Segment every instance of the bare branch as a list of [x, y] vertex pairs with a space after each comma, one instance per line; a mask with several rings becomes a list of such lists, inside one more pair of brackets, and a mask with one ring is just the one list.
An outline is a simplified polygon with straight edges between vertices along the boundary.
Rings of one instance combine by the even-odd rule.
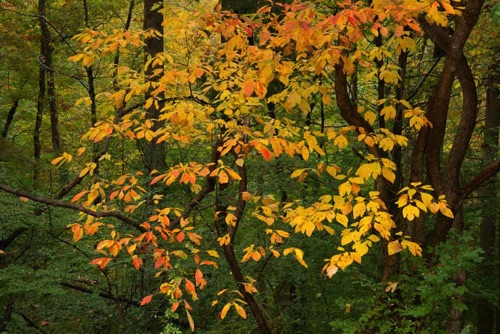
[[141, 232], [144, 232], [145, 230], [140, 224], [140, 223], [134, 220], [115, 211], [95, 211], [83, 206], [54, 199], [50, 199], [31, 194], [25, 191], [21, 190], [14, 189], [6, 185], [0, 184], [0, 190], [10, 193], [14, 195], [24, 197], [39, 203], [43, 203], [49, 205], [57, 207], [65, 208], [87, 214], [97, 218], [112, 217], [118, 219], [126, 224], [135, 228]]
[[490, 178], [496, 175], [500, 170], [500, 160], [496, 160], [486, 167], [477, 175], [473, 178], [466, 184], [461, 188], [459, 198], [463, 200]]

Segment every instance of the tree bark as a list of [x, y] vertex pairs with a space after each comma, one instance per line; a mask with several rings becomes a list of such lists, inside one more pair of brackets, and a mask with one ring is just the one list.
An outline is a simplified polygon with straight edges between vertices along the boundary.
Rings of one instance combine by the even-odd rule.
[[10, 109], [9, 110], [4, 128], [2, 132], [2, 136], [3, 138], [7, 138], [8, 132], [9, 130], [15, 114], [16, 113], [19, 101], [19, 98], [18, 98], [13, 101], [13, 102]]
[[235, 255], [233, 246], [231, 244], [223, 246], [224, 255], [229, 266], [234, 279], [238, 286], [238, 291], [242, 294], [250, 309], [257, 323], [260, 333], [265, 334], [270, 334], [271, 332], [267, 324], [267, 322], [258, 304], [254, 298], [253, 295], [247, 292], [243, 284], [244, 278], [240, 269], [238, 262]]
[[41, 31], [41, 53], [39, 59], [40, 63], [44, 66], [46, 72], [47, 94], [49, 109], [50, 113], [52, 146], [55, 154], [58, 155], [61, 153], [61, 149], [59, 129], [58, 110], [57, 106], [55, 82], [52, 60], [52, 53], [53, 49], [51, 44], [52, 42], [50, 31], [46, 19], [47, 4], [45, 0], [39, 0], [38, 5], [38, 14]]
[[[46, 87], [45, 82], [45, 76], [46, 72], [45, 67], [41, 64], [39, 64], [39, 81], [38, 79], [39, 88], [37, 100], [37, 111], [35, 121], [33, 137], [34, 152], [33, 154], [34, 158], [34, 162], [33, 177], [35, 187], [37, 186], [39, 175], [41, 151], [41, 145], [40, 136], [43, 117], [44, 109], [44, 100]], [[40, 48], [43, 48], [42, 44]]]
[[[483, 148], [483, 166], [489, 165], [493, 162], [498, 159], [498, 146], [500, 122], [500, 47], [496, 47], [496, 60], [490, 68], [486, 84], [487, 89], [486, 98], [485, 122]], [[480, 235], [480, 245], [484, 252], [484, 260], [485, 264], [489, 264], [495, 260], [495, 242], [498, 237], [497, 221], [498, 209], [494, 206], [490, 205], [491, 201], [495, 201], [498, 197], [497, 187], [496, 182], [499, 176], [494, 176], [489, 184], [482, 188], [480, 195], [483, 209], [481, 220]], [[479, 300], [477, 312], [477, 327], [479, 333], [492, 333], [495, 326], [495, 313], [498, 312], [493, 305], [486, 300]], [[494, 277], [498, 275], [498, 269], [493, 271], [485, 270], [482, 274], [489, 277]], [[497, 322], [497, 329], [499, 325]]]
[[[144, 30], [155, 30], [161, 37], [155, 36], [146, 38], [144, 50], [144, 62], [146, 62], [160, 53], [164, 52], [164, 45], [163, 36], [164, 30], [162, 25], [163, 21], [163, 15], [161, 11], [163, 7], [163, 1], [153, 0], [144, 0]], [[165, 168], [165, 143], [156, 143], [156, 138], [153, 138], [151, 142], [145, 144], [144, 157], [145, 167], [150, 171], [156, 169], [160, 170]], [[162, 127], [163, 123], [159, 121], [159, 117], [164, 104], [159, 101], [163, 100], [160, 98], [158, 103], [153, 103], [150, 107], [146, 109], [146, 119], [153, 121], [153, 126], [151, 130], [155, 131]], [[161, 76], [153, 73], [157, 70], [162, 69], [162, 65], [149, 65], [145, 70], [146, 79], [152, 83], [145, 96], [146, 100], [153, 97], [152, 93], [155, 89], [155, 82]]]

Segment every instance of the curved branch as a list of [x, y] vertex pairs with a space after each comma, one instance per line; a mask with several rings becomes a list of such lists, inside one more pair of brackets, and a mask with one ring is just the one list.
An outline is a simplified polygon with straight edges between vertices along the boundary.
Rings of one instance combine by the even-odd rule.
[[54, 199], [50, 199], [34, 195], [25, 191], [21, 190], [14, 189], [4, 184], [0, 184], [0, 190], [4, 191], [11, 194], [27, 198], [36, 202], [45, 204], [57, 207], [65, 208], [76, 211], [84, 213], [97, 218], [112, 217], [118, 219], [126, 224], [135, 228], [141, 232], [147, 231], [136, 221], [115, 211], [95, 211], [83, 206]]
[[496, 175], [500, 170], [500, 160], [496, 160], [486, 167], [477, 175], [473, 178], [466, 184], [462, 187], [459, 193], [459, 198], [464, 199], [481, 186], [485, 182], [490, 178]]

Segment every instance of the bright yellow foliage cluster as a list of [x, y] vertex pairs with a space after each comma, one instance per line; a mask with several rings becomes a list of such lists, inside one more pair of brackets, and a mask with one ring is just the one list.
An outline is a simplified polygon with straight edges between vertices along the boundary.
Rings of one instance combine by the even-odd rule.
[[[252, 18], [239, 18], [235, 15], [200, 7], [189, 11], [176, 6], [166, 7], [164, 26], [167, 49], [149, 60], [143, 67], [155, 66], [157, 78], [151, 82], [143, 73], [124, 66], [108, 69], [117, 79], [117, 90], [99, 94], [101, 119], [81, 138], [96, 144], [109, 139], [125, 141], [165, 142], [182, 150], [190, 145], [217, 150], [217, 161], [186, 161], [148, 175], [129, 171], [113, 179], [94, 183], [91, 188], [76, 195], [72, 200], [92, 209], [121, 210], [131, 214], [147, 201], [146, 193], [155, 187], [168, 188], [174, 184], [188, 185], [193, 195], [202, 194], [205, 184], [214, 181], [221, 187], [242, 182], [246, 176], [242, 171], [248, 163], [262, 159], [267, 162], [285, 155], [305, 163], [318, 160], [317, 168], [299, 166], [289, 176], [301, 183], [312, 175], [339, 185], [312, 203], [306, 204], [294, 199], [283, 203], [270, 194], [259, 195], [246, 188], [237, 194], [253, 211], [245, 219], [255, 219], [264, 223], [263, 233], [270, 239], [266, 245], [251, 244], [244, 249], [241, 261], [258, 261], [269, 254], [275, 257], [292, 254], [301, 265], [308, 267], [302, 249], [285, 245], [292, 236], [286, 229], [311, 236], [320, 230], [339, 237], [338, 253], [326, 260], [324, 270], [329, 277], [355, 262], [359, 263], [375, 244], [382, 241], [391, 255], [407, 248], [413, 255], [421, 255], [420, 246], [394, 231], [397, 225], [376, 185], [395, 183], [397, 167], [384, 153], [409, 144], [406, 136], [392, 133], [388, 127], [378, 127], [378, 115], [361, 105], [358, 111], [372, 129], [340, 123], [338, 115], [328, 116], [326, 127], [298, 126], [296, 119], [309, 114], [318, 102], [334, 114], [334, 75], [336, 66], [349, 75], [360, 69], [367, 75], [358, 79], [367, 85], [377, 77], [388, 85], [397, 85], [401, 79], [396, 63], [388, 62], [378, 70], [373, 63], [384, 57], [392, 61], [401, 53], [416, 49], [413, 37], [421, 32], [416, 17], [424, 11], [430, 21], [446, 24], [446, 13], [456, 13], [447, 1], [373, 1], [371, 6], [345, 1], [338, 13], [333, 13], [319, 3], [299, 2], [278, 6], [281, 15], [274, 14], [270, 6], [264, 7]], [[171, 270], [173, 261], [191, 259], [197, 268], [192, 277], [176, 278], [162, 284], [159, 291], [177, 300], [186, 293], [194, 299], [206, 283], [201, 269], [205, 265], [218, 266], [213, 260], [219, 257], [216, 250], [201, 251], [201, 238], [182, 204], [176, 207], [162, 207], [163, 192], [152, 196], [156, 208], [142, 224], [143, 234], [122, 238], [111, 225], [111, 238], [100, 242], [96, 249], [107, 256], [91, 262], [103, 268], [124, 249], [129, 254], [136, 269], [143, 265], [142, 256], [150, 246], [158, 274]], [[132, 52], [142, 45], [144, 39], [155, 35], [155, 31], [118, 31], [110, 32], [87, 30], [76, 37], [83, 50], [69, 59], [87, 68], [118, 50], [123, 53]], [[453, 217], [444, 197], [435, 198], [429, 185], [412, 184], [399, 191], [397, 204], [406, 220], [410, 222], [428, 212]], [[387, 123], [394, 122], [399, 104], [404, 106], [404, 117], [408, 122], [408, 131], [418, 131], [429, 124], [422, 110], [405, 101], [381, 100], [373, 104], [383, 106], [379, 116]], [[350, 147], [364, 147], [363, 161], [355, 170], [325, 162], [323, 157]], [[75, 241], [87, 234], [95, 234], [104, 224], [87, 218], [86, 222], [71, 225]], [[224, 220], [228, 228], [236, 228], [240, 218], [235, 206], [228, 206]], [[242, 299], [234, 299], [222, 308], [222, 319], [232, 306], [241, 317], [246, 317]], [[365, 34], [388, 36], [386, 42], [379, 47], [369, 43]], [[162, 110], [159, 120], [146, 119], [144, 109], [153, 106]], [[97, 167], [95, 162], [87, 162], [81, 170], [80, 177], [92, 175]], [[218, 246], [223, 247], [232, 244], [231, 233], [221, 233], [217, 239]], [[140, 102], [147, 91], [150, 97], [117, 119], [116, 112], [123, 112], [126, 105]], [[53, 161], [54, 166], [71, 162], [72, 156], [66, 153]], [[257, 291], [251, 282], [243, 282], [249, 294]], [[85, 159], [86, 154], [83, 148], [79, 153], [80, 159]], [[271, 116], [270, 103], [278, 111]], [[94, 203], [98, 196], [102, 197], [102, 202]], [[112, 163], [117, 157], [106, 156]], [[189, 304], [184, 299], [189, 318]]]

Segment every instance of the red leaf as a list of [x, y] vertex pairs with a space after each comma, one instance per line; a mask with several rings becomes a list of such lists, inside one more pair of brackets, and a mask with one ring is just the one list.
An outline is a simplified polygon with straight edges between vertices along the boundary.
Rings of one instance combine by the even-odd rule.
[[152, 298], [152, 295], [147, 295], [149, 296], [144, 297], [141, 302], [140, 305], [140, 306], [144, 306], [146, 304], [150, 303]]
[[270, 160], [272, 157], [272, 152], [266, 147], [262, 145], [257, 145], [256, 148], [260, 153], [266, 161], [270, 161]]
[[181, 232], [177, 234], [176, 237], [176, 238], [178, 242], [182, 242], [184, 240], [184, 236], [185, 236], [184, 232]]
[[155, 262], [154, 268], [156, 269], [160, 267], [164, 264], [165, 260], [165, 258], [166, 257], [162, 256], [158, 258]]
[[143, 262], [141, 258], [140, 258], [136, 255], [135, 254], [132, 258], [132, 260], [133, 266], [137, 269], [135, 270], [139, 270]]

